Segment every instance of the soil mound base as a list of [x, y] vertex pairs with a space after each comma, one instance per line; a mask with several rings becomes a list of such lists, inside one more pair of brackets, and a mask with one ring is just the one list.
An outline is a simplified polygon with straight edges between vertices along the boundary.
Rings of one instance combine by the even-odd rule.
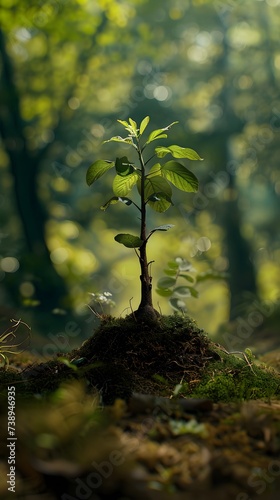
[[[150, 325], [135, 320], [131, 317], [124, 319], [118, 319], [110, 318], [101, 324], [96, 333], [79, 348], [71, 353], [73, 363], [79, 360], [86, 365], [93, 366], [87, 373], [94, 383], [98, 377], [102, 379], [102, 372], [106, 373], [107, 386], [102, 388], [103, 392], [110, 392], [108, 384], [113, 384], [115, 388], [124, 385], [134, 391], [157, 393], [159, 382], [161, 386], [165, 382], [167, 386], [174, 385], [183, 380], [191, 386], [199, 380], [206, 364], [220, 357], [212, 348], [213, 344], [191, 319], [175, 315], [160, 318], [156, 324]], [[98, 367], [93, 367], [97, 363], [103, 363]]]
[[41, 394], [54, 391], [63, 382], [70, 380], [82, 380], [86, 382], [87, 390], [93, 392], [99, 391], [103, 403], [111, 404], [117, 399], [129, 400], [134, 392], [169, 397], [177, 395], [228, 402], [279, 396], [280, 386], [279, 373], [254, 360], [254, 355], [241, 353], [230, 354], [225, 349], [211, 341], [190, 318], [174, 315], [159, 318], [158, 322], [151, 324], [135, 320], [132, 316], [122, 319], [108, 318], [103, 321], [92, 337], [85, 341], [81, 347], [66, 354], [61, 354], [47, 362], [30, 364], [20, 367], [12, 362], [10, 370], [0, 369], [0, 390], [6, 390], [7, 385], [17, 384], [17, 394]]

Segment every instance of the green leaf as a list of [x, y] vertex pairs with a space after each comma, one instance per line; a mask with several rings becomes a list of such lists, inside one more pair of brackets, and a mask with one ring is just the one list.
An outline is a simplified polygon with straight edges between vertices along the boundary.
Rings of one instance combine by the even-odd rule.
[[147, 200], [150, 196], [155, 194], [158, 193], [163, 193], [171, 198], [172, 194], [172, 189], [168, 182], [161, 176], [155, 176], [151, 177], [146, 177], [144, 186], [145, 192], [145, 199]]
[[173, 290], [173, 293], [180, 296], [181, 297], [190, 297], [191, 295], [191, 293], [189, 287], [179, 286]]
[[144, 132], [150, 120], [150, 117], [148, 116], [146, 116], [142, 121], [140, 125], [140, 134], [141, 136]]
[[109, 206], [109, 205], [119, 203], [117, 202], [121, 202], [127, 205], [131, 205], [132, 203], [132, 202], [129, 198], [123, 197], [124, 198], [120, 197], [114, 196], [103, 205], [100, 208], [100, 209], [105, 211]]
[[119, 201], [119, 197], [115, 197], [117, 196], [110, 198], [104, 205], [100, 206], [100, 209], [104, 211], [110, 206], [108, 205], [115, 204]]
[[149, 206], [159, 213], [163, 213], [164, 212], [172, 205], [173, 205], [171, 198], [167, 195], [164, 193], [160, 192], [154, 194], [149, 197], [147, 201], [148, 201]]
[[170, 129], [173, 125], [178, 123], [177, 121], [172, 123], [171, 124], [164, 128], [155, 130], [151, 132], [146, 143], [147, 144], [148, 144], [153, 141], [158, 139], [165, 138], [168, 136], [164, 132]]
[[117, 121], [125, 127], [129, 127], [129, 123], [126, 121], [118, 119]]
[[184, 148], [177, 145], [171, 145], [173, 146], [169, 146], [171, 153], [174, 158], [186, 158], [192, 160], [198, 160], [202, 161], [203, 160], [196, 151], [190, 148]]
[[173, 293], [172, 290], [168, 289], [162, 289], [158, 288], [157, 290], [156, 288], [156, 293], [161, 296], [166, 297], [171, 297]]
[[185, 279], [189, 282], [194, 283], [195, 281], [195, 280], [192, 276], [184, 274], [179, 274], [179, 276]]
[[[150, 177], [148, 176], [145, 180], [144, 186], [145, 192], [144, 190], [145, 199], [148, 203], [155, 211], [160, 212], [164, 212], [169, 208], [172, 203], [171, 199], [172, 193], [172, 189], [168, 182], [161, 176], [154, 176]], [[137, 183], [137, 188], [139, 193], [141, 193], [141, 180], [139, 179]]]
[[166, 147], [162, 146], [160, 147], [156, 147], [155, 150], [156, 155], [160, 158], [162, 158], [168, 154], [172, 153], [171, 152], [169, 148], [170, 147]]
[[161, 176], [161, 168], [162, 168], [160, 163], [157, 163], [153, 165], [150, 170], [146, 177], [147, 178], [153, 177], [156, 176]]
[[191, 287], [189, 287], [190, 292], [191, 294], [194, 298], [198, 298], [199, 297], [199, 293], [198, 292], [195, 288]]
[[[137, 129], [137, 125], [135, 121], [130, 118], [129, 119], [129, 123], [126, 121], [121, 120], [117, 120], [120, 124], [124, 126], [131, 136], [137, 137], [138, 135]], [[130, 138], [132, 144], [134, 144], [132, 139]]]
[[199, 297], [199, 294], [196, 289], [191, 286], [179, 286], [173, 290], [174, 293], [182, 297], [186, 297], [191, 296], [197, 298]]
[[169, 268], [174, 269], [176, 269], [177, 270], [179, 266], [178, 262], [174, 261], [170, 261], [167, 263]]
[[172, 228], [173, 227], [175, 226], [172, 224], [164, 224], [166, 225], [162, 225], [157, 227], [152, 230], [152, 232], [157, 231], [166, 231]]
[[126, 156], [125, 156], [121, 158], [116, 158], [115, 167], [118, 174], [122, 176], [126, 176], [134, 172], [135, 169], [134, 168], [132, 164], [131, 164]]
[[155, 148], [155, 152], [157, 156], [161, 158], [165, 156], [166, 154], [170, 153], [175, 158], [186, 158], [192, 160], [203, 160], [198, 154], [195, 150], [188, 148], [184, 148], [177, 145], [172, 145], [168, 147], [159, 147]]
[[114, 136], [107, 140], [103, 141], [103, 144], [111, 142], [117, 142], [129, 144], [134, 145], [133, 141], [131, 137], [122, 138], [121, 136]]
[[174, 269], [164, 269], [164, 271], [163, 271], [166, 275], [171, 276], [175, 276], [177, 275], [177, 271]]
[[187, 309], [185, 304], [181, 299], [174, 297], [173, 297], [169, 299], [169, 302], [172, 308], [179, 311], [186, 311], [186, 309]]
[[163, 277], [159, 279], [157, 283], [158, 288], [165, 289], [172, 287], [176, 284], [176, 279], [171, 277]]
[[168, 196], [163, 193], [154, 193], [154, 194], [150, 196], [147, 200], [147, 201], [156, 202], [160, 201], [162, 199], [160, 198], [166, 199], [171, 202], [171, 200]]
[[194, 192], [198, 190], [198, 181], [194, 174], [185, 167], [179, 163], [172, 160], [166, 163], [162, 167], [161, 172], [164, 177], [173, 184], [179, 189], [186, 192]]
[[130, 118], [129, 117], [129, 122], [132, 129], [135, 134], [136, 136], [137, 134], [137, 123], [135, 121]]
[[166, 211], [173, 203], [170, 197], [164, 193], [162, 192], [158, 192], [160, 193], [155, 193], [148, 198], [147, 201], [149, 205], [150, 206], [156, 211], [160, 213], [162, 213]]
[[146, 144], [148, 144], [153, 141], [160, 138], [167, 138], [167, 134], [163, 134], [163, 129], [158, 129], [151, 132], [151, 134], [149, 136], [147, 142], [146, 140]]
[[116, 241], [122, 244], [126, 247], [129, 248], [140, 248], [143, 243], [143, 239], [142, 241], [139, 237], [129, 234], [119, 234], [114, 237], [115, 241]]
[[89, 186], [105, 173], [108, 170], [113, 167], [114, 163], [111, 161], [102, 160], [98, 160], [95, 162], [88, 168], [86, 176], [86, 181]]
[[139, 177], [139, 175], [137, 171], [132, 171], [134, 172], [124, 177], [124, 176], [117, 174], [114, 179], [113, 182], [113, 191], [116, 196], [124, 197], [125, 196], [129, 193], [132, 188], [136, 183]]

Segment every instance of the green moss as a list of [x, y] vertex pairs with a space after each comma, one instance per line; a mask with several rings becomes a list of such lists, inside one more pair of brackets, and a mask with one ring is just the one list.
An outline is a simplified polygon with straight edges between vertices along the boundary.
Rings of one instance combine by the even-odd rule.
[[203, 398], [207, 397], [216, 402], [227, 402], [276, 397], [280, 397], [280, 378], [278, 374], [272, 370], [264, 367], [262, 368], [254, 363], [249, 366], [246, 361], [233, 355], [227, 355], [223, 354], [220, 361], [216, 361], [207, 366], [201, 381], [196, 387], [192, 394], [193, 397]]

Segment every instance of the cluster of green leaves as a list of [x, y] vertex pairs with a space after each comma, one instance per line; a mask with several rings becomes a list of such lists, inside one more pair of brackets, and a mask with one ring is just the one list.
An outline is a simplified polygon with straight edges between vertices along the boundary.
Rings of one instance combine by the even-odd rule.
[[[148, 163], [155, 159], [161, 159], [169, 154], [176, 159], [202, 160], [196, 151], [176, 145], [155, 147], [153, 154], [145, 161], [143, 155], [147, 147], [154, 141], [167, 138], [167, 131], [178, 122], [174, 122], [166, 127], [154, 130], [149, 134], [146, 140], [142, 142], [142, 137], [151, 119], [147, 115], [141, 122], [139, 127], [133, 119], [129, 118], [129, 121], [118, 120], [128, 133], [127, 137], [115, 136], [104, 142], [116, 142], [129, 145], [136, 150], [139, 162], [138, 166], [126, 156], [112, 160], [97, 160], [88, 169], [86, 178], [88, 186], [92, 184], [110, 169], [115, 168], [115, 175], [112, 185], [114, 195], [100, 208], [105, 211], [110, 205], [121, 202], [128, 206], [133, 205], [140, 211], [142, 216], [147, 204], [154, 210], [161, 213], [166, 211], [172, 204], [172, 185], [185, 192], [195, 192], [198, 188], [198, 181], [195, 175], [180, 162], [173, 160], [162, 163], [157, 161], [147, 170]], [[120, 234], [115, 237], [116, 241], [130, 248], [138, 248], [145, 242], [137, 236], [126, 234]], [[132, 199], [127, 197], [135, 185], [141, 200], [140, 204], [135, 203]], [[167, 231], [172, 225], [163, 225], [152, 230], [147, 237], [147, 239], [156, 231]]]
[[[158, 280], [156, 292], [161, 296], [167, 297], [172, 308], [178, 311], [187, 311], [185, 300], [190, 297], [198, 298], [199, 294], [197, 290], [197, 285], [203, 281], [215, 279], [224, 279], [228, 277], [227, 273], [214, 271], [210, 269], [204, 272], [197, 272], [197, 271], [190, 262], [180, 257], [176, 257], [175, 259], [167, 263], [167, 268], [163, 271], [165, 275]], [[184, 284], [178, 284], [178, 281], [184, 282]]]

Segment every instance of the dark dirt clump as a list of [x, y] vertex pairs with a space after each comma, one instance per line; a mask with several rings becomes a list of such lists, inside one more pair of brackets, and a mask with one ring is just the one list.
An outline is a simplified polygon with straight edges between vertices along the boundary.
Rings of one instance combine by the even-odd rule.
[[124, 391], [158, 392], [158, 385], [157, 380], [167, 386], [174, 385], [182, 380], [191, 385], [195, 385], [200, 378], [204, 368], [209, 361], [219, 358], [218, 354], [212, 349], [213, 344], [191, 319], [177, 316], [162, 317], [155, 325], [147, 325], [146, 323], [136, 322], [133, 318], [117, 319], [110, 318], [102, 324], [93, 336], [83, 344], [81, 348], [71, 352], [72, 361], [80, 359], [86, 364], [93, 365], [97, 362], [102, 363], [102, 367], [92, 368], [86, 373], [94, 385], [97, 378], [106, 379], [106, 384], [101, 389], [106, 393], [110, 392], [110, 384], [112, 383], [114, 388], [126, 381]]

